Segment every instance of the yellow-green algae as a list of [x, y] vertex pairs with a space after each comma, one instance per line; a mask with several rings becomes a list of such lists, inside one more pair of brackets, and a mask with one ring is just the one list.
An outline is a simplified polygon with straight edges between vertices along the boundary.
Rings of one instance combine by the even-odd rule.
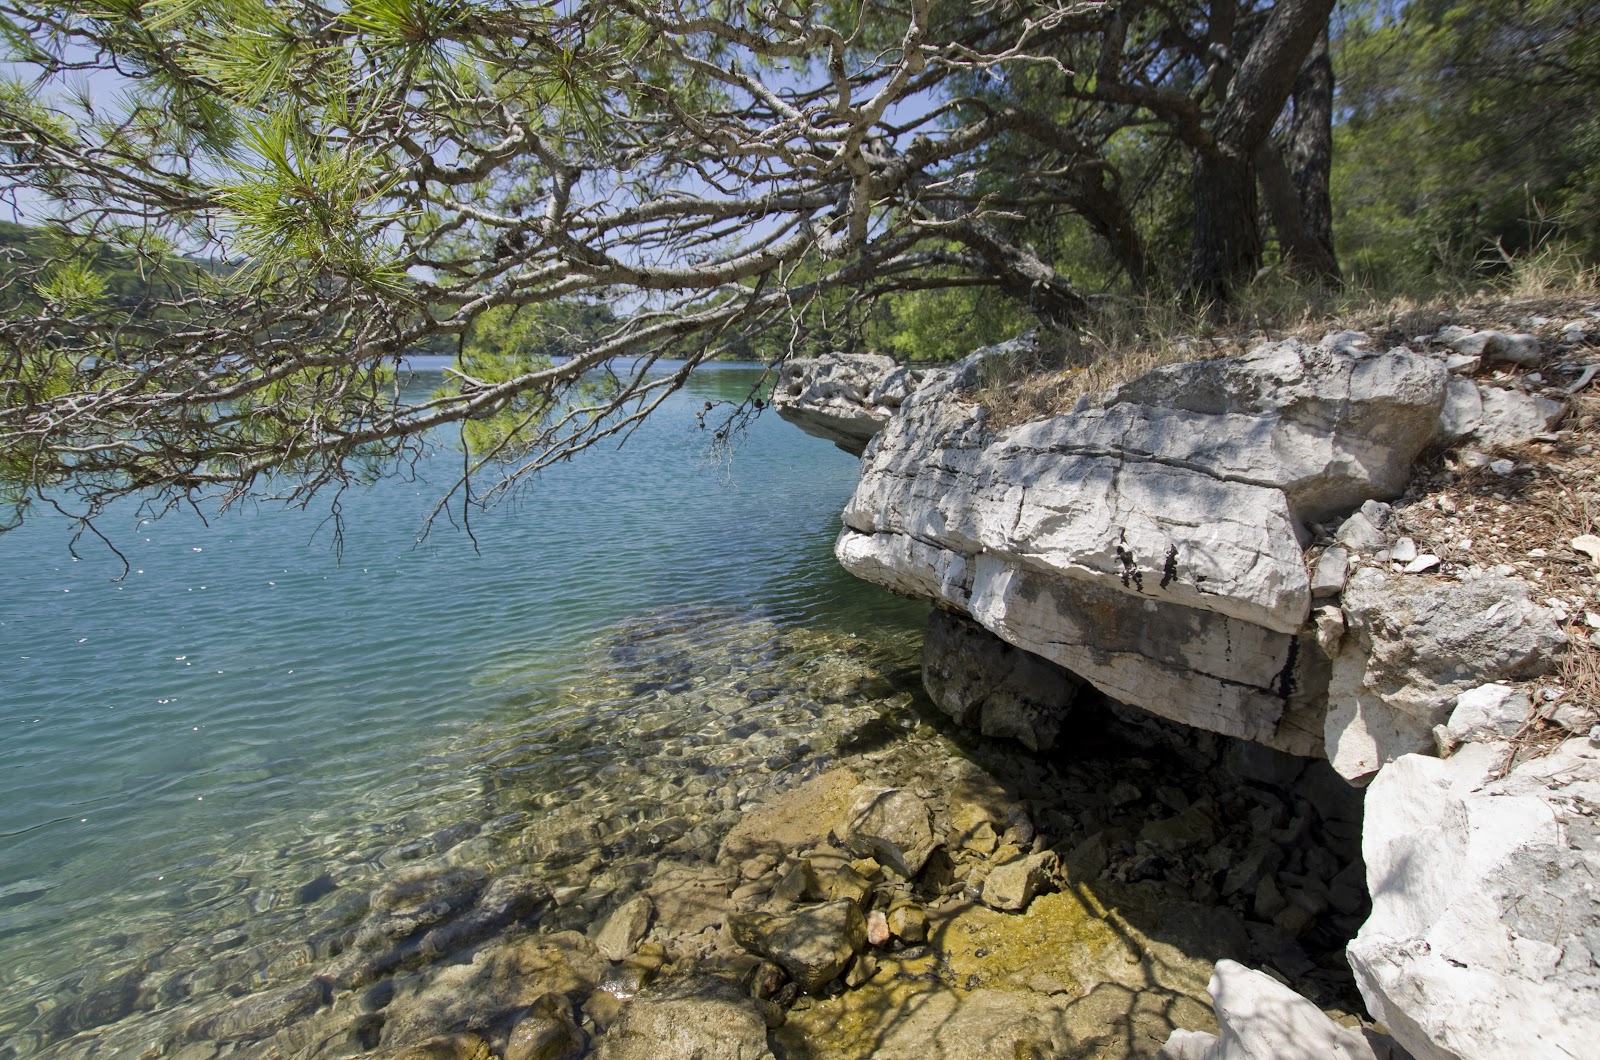
[[[1087, 887], [1037, 897], [1024, 914], [1005, 914], [968, 901], [930, 910], [930, 945], [913, 960], [884, 954], [874, 977], [858, 989], [796, 1009], [774, 1037], [786, 1057], [825, 1060], [861, 1057], [865, 1043], [889, 1043], [916, 1036], [911, 1026], [934, 1009], [947, 1014], [981, 990], [1011, 994], [1023, 1014], [1046, 1011], [1072, 1039], [1063, 1056], [1125, 1057], [1152, 1056], [1175, 1026], [1200, 1029], [1215, 1027], [1205, 989], [1214, 956], [1187, 956], [1178, 946], [1148, 937]], [[1006, 1042], [1009, 1026], [996, 1025], [993, 1056], [1036, 1054], [1038, 1046], [1025, 1041]], [[1131, 887], [1117, 897], [1140, 904], [1152, 898]]]

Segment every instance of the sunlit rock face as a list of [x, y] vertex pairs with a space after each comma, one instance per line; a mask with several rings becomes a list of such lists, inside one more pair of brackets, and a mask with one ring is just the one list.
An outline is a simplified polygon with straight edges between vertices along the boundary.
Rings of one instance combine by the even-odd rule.
[[1593, 882], [1600, 873], [1600, 831], [1593, 810], [1600, 802], [1600, 748], [1579, 737], [1502, 775], [1510, 751], [1505, 743], [1472, 743], [1447, 760], [1410, 754], [1383, 768], [1367, 791], [1363, 847], [1374, 910], [1347, 952], [1368, 1009], [1417, 1060], [1454, 1060], [1461, 1057], [1551, 1057], [1592, 1055], [1600, 1035], [1600, 971], [1600, 921]]
[[1242, 357], [1172, 365], [1080, 403], [1072, 412], [994, 432], [968, 398], [985, 358], [1014, 355], [1018, 342], [988, 349], [923, 382], [867, 449], [861, 482], [846, 509], [836, 555], [856, 575], [960, 611], [1003, 639], [1064, 667], [1113, 697], [1168, 718], [1305, 756], [1322, 754], [1328, 661], [1306, 628], [1312, 589], [1303, 556], [1302, 524], [1402, 490], [1417, 454], [1437, 435], [1447, 376], [1440, 360], [1404, 350], [1371, 354], [1342, 334], [1315, 346], [1294, 340], [1264, 345]]
[[916, 386], [920, 374], [882, 355], [837, 353], [824, 358], [796, 359], [786, 362], [773, 389], [771, 401], [778, 414], [811, 435], [829, 440], [840, 448], [859, 457], [870, 438], [882, 428]]

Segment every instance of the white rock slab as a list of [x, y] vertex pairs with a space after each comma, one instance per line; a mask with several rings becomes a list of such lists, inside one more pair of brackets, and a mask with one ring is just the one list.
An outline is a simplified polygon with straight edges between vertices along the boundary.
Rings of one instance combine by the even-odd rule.
[[1417, 1060], [1454, 1060], [1466, 1057], [1594, 1057], [1600, 1038], [1600, 971], [1592, 957], [1600, 951], [1600, 911], [1593, 882], [1600, 877], [1600, 839], [1592, 808], [1600, 805], [1600, 749], [1573, 738], [1548, 756], [1525, 763], [1503, 779], [1493, 779], [1505, 760], [1507, 744], [1469, 743], [1448, 760], [1408, 754], [1382, 769], [1367, 791], [1363, 845], [1374, 912], [1346, 951], [1369, 1010]]

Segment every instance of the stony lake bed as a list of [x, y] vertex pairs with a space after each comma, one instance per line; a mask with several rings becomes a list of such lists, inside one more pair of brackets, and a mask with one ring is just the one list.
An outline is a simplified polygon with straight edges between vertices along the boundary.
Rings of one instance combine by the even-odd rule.
[[[744, 615], [696, 610], [641, 617], [592, 643], [594, 681], [570, 689], [570, 725], [551, 724], [546, 745], [485, 746], [480, 816], [414, 820], [331, 853], [325, 874], [255, 883], [218, 911], [210, 934], [118, 940], [59, 1006], [38, 1006], [12, 1055], [330, 1056], [509, 1057], [688, 1055], [843, 1057], [1152, 1056], [1174, 1028], [1212, 1025], [1205, 984], [1220, 957], [1270, 967], [1334, 1013], [1359, 1005], [1340, 953], [1365, 913], [1358, 854], [1359, 804], [1329, 770], [1219, 737], [1196, 740], [1104, 705], [1084, 705], [1081, 737], [1046, 755], [1021, 754], [952, 728], [922, 697], [913, 643], [787, 632]], [[583, 770], [530, 769], [558, 743]], [[246, 930], [247, 909], [274, 909]]]

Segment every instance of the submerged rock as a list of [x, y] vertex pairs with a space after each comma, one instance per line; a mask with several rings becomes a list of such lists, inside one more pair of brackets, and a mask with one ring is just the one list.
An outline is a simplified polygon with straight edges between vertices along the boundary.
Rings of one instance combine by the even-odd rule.
[[492, 1055], [489, 1044], [475, 1034], [457, 1034], [436, 1037], [401, 1049], [390, 1054], [390, 1060], [491, 1060]]
[[512, 1029], [503, 1060], [572, 1060], [584, 1053], [587, 1043], [586, 1037], [576, 1024], [570, 1000], [564, 994], [548, 993], [537, 998]]
[[613, 911], [600, 926], [594, 937], [596, 946], [602, 956], [611, 961], [620, 961], [629, 956], [645, 934], [654, 911], [654, 907], [648, 895], [641, 894], [633, 897]]
[[773, 1055], [767, 1043], [767, 1023], [757, 1003], [735, 984], [713, 976], [697, 976], [673, 981], [646, 992], [625, 1005], [616, 1021], [596, 1043], [595, 1060], [664, 1060], [680, 1058], [699, 1060], [771, 1060]]

